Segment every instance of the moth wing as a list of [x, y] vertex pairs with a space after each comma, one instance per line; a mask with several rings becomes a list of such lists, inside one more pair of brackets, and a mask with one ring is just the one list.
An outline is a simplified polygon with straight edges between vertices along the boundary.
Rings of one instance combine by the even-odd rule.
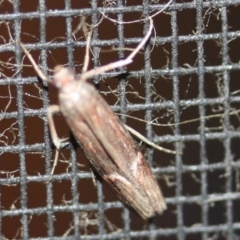
[[138, 188], [133, 184], [121, 175], [117, 173], [113, 173], [102, 178], [108, 183], [111, 188], [115, 190], [122, 201], [126, 203], [130, 206], [134, 206], [135, 211], [144, 219], [147, 219], [154, 216], [155, 212], [151, 204], [147, 195], [143, 192], [141, 188], [140, 189]]
[[144, 189], [150, 200], [154, 210], [157, 213], [162, 213], [166, 208], [166, 204], [164, 198], [157, 182], [154, 176], [145, 159], [141, 152], [138, 152], [138, 160], [136, 163], [136, 165], [132, 166], [133, 172], [133, 174], [139, 184]]

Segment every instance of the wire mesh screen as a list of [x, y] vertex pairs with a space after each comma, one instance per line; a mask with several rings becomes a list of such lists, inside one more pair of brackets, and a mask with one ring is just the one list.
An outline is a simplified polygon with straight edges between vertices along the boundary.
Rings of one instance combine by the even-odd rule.
[[0, 203], [1, 207], [0, 218], [1, 239], [240, 239], [240, 118], [239, 114], [240, 104], [240, 0], [216, 0], [174, 1], [161, 13], [153, 17], [154, 30], [148, 43], [135, 58], [131, 65], [102, 74], [91, 80], [121, 120], [158, 145], [178, 152], [178, 154], [171, 154], [154, 149], [136, 139], [159, 183], [166, 199], [167, 209], [163, 214], [148, 221], [142, 220], [134, 211], [123, 205], [107, 186], [92, 172], [87, 159], [78, 146], [63, 117], [59, 114], [53, 116], [59, 137], [63, 140], [58, 163], [51, 181], [46, 185], [51, 170], [56, 150], [50, 135], [46, 113], [49, 104], [57, 104], [57, 91], [39, 79], [17, 42], [21, 40], [30, 51], [36, 62], [47, 76], [51, 76], [54, 66], [61, 64], [75, 69], [76, 73], [80, 75], [85, 52], [86, 42], [82, 28], [82, 22], [94, 26], [91, 41], [91, 51], [89, 69], [122, 59], [131, 53], [147, 32], [149, 24], [144, 18], [152, 16], [165, 6], [167, 2], [156, 0], [89, 0], [85, 1], [73, 0], [30, 0], [0, 0], [0, 62], [1, 66], [0, 97], [1, 118], [0, 133]]

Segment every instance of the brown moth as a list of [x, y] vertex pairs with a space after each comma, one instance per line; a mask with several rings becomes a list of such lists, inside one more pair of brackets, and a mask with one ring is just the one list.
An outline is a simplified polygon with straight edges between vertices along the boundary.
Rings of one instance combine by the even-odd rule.
[[[79, 79], [72, 70], [59, 66], [55, 68], [55, 73], [52, 80], [47, 79], [41, 72], [29, 53], [24, 46], [20, 43], [24, 51], [32, 63], [36, 71], [42, 79], [51, 83], [59, 90], [59, 105], [50, 106], [48, 112], [49, 125], [53, 141], [59, 151], [60, 145], [60, 141], [57, 135], [53, 121], [52, 112], [60, 111], [65, 118], [70, 128], [76, 139], [81, 146], [87, 157], [96, 171], [108, 185], [118, 196], [122, 202], [128, 205], [132, 208], [144, 219], [150, 218], [166, 209], [165, 201], [157, 182], [144, 157], [123, 124], [92, 85], [86, 81], [87, 79], [100, 74], [106, 71], [129, 64], [137, 53], [145, 44], [149, 38], [153, 28], [152, 20], [150, 17], [150, 27], [145, 37], [131, 54], [128, 58], [88, 71], [83, 72]], [[56, 154], [54, 165], [55, 166], [57, 162], [58, 155]], [[52, 177], [54, 166], [51, 175]]]

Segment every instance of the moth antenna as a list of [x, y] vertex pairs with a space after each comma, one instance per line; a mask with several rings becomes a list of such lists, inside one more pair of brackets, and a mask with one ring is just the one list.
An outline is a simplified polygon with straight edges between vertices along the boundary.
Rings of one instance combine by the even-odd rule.
[[86, 72], [81, 75], [81, 80], [85, 80], [90, 78], [101, 74], [107, 71], [109, 71], [113, 69], [125, 66], [131, 63], [132, 63], [133, 59], [135, 56], [146, 43], [148, 40], [151, 34], [153, 27], [153, 21], [150, 17], [149, 19], [150, 25], [148, 32], [139, 44], [135, 49], [126, 59], [117, 61], [106, 65], [101, 67], [96, 68]]
[[41, 70], [38, 66], [30, 53], [26, 48], [23, 43], [19, 41], [19, 44], [26, 55], [30, 61], [34, 69], [39, 77], [43, 80], [47, 82], [51, 83], [51, 80], [45, 76]]

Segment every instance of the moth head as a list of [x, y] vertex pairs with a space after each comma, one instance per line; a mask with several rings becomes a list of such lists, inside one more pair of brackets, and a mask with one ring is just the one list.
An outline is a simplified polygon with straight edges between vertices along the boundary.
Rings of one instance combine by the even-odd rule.
[[66, 68], [62, 66], [59, 65], [54, 68], [54, 75], [52, 81], [52, 82], [55, 87], [60, 89], [61, 88], [74, 81], [76, 77], [74, 71], [72, 69]]

